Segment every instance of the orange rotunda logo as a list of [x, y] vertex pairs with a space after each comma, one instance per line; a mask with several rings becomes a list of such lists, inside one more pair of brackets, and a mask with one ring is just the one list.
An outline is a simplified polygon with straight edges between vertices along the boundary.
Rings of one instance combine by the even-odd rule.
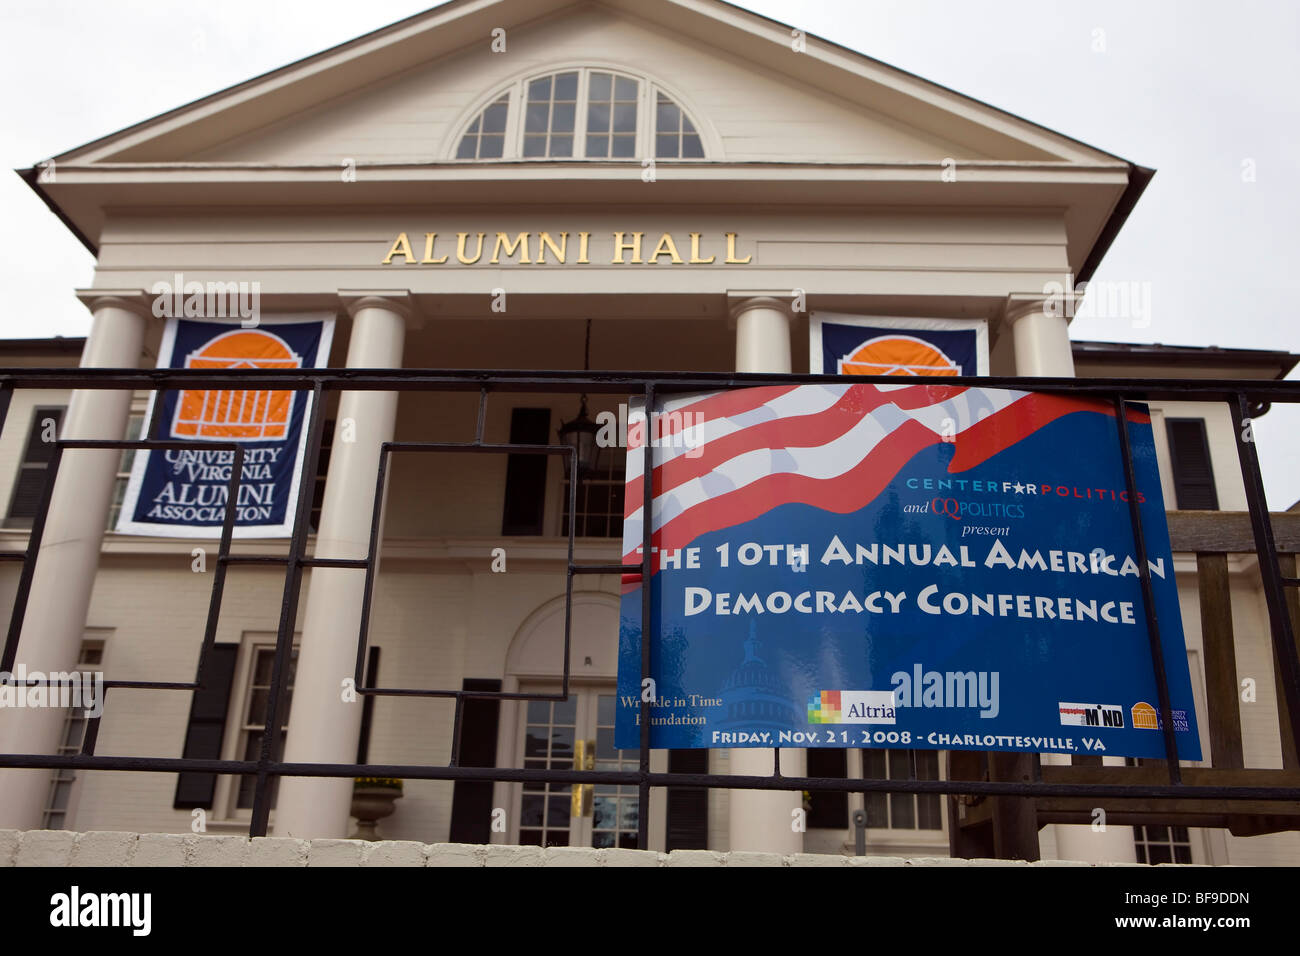
[[868, 340], [851, 353], [838, 361], [838, 373], [846, 375], [937, 376], [956, 376], [961, 374], [961, 368], [941, 350], [932, 344], [916, 337], [900, 334], [889, 334]]
[[1143, 729], [1159, 729], [1159, 724], [1156, 709], [1147, 702], [1138, 702], [1131, 707], [1132, 724], [1134, 728]]
[[[295, 393], [291, 391], [242, 390], [219, 389], [215, 390], [183, 390], [180, 395], [172, 431], [174, 437], [200, 439], [250, 441], [285, 439], [288, 434]], [[184, 368], [203, 369], [296, 369], [302, 367], [302, 359], [281, 338], [267, 331], [239, 329], [220, 335], [186, 356]]]

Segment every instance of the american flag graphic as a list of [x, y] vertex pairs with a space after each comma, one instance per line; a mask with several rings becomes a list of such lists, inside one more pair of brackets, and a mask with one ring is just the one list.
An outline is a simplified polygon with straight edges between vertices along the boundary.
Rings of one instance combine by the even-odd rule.
[[[1032, 392], [925, 384], [907, 386], [829, 383], [751, 388], [676, 397], [659, 402], [648, 428], [643, 404], [629, 409], [623, 544], [624, 563], [639, 563], [643, 537], [643, 488], [647, 441], [654, 441], [652, 546], [661, 551], [682, 549], [704, 534], [742, 524], [786, 503], [804, 503], [833, 513], [848, 514], [867, 506], [917, 453], [933, 445], [949, 441], [956, 449], [947, 469], [955, 475], [975, 467], [1054, 420], [1073, 412], [1091, 411], [1114, 416], [1112, 406], [1105, 402]], [[639, 586], [640, 574], [624, 575], [624, 592]], [[1130, 421], [1150, 421], [1144, 414], [1129, 412]]]

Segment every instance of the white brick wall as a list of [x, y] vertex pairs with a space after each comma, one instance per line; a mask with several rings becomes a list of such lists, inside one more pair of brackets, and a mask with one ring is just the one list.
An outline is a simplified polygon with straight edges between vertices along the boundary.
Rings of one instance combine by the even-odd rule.
[[1062, 861], [1045, 861], [1031, 864], [1020, 861], [950, 859], [946, 858], [856, 857], [830, 855], [680, 850], [669, 853], [624, 849], [556, 848], [492, 845], [426, 844], [404, 841], [368, 842], [330, 839], [307, 841], [293, 839], [171, 834], [140, 834], [124, 832], [14, 831], [0, 829], [0, 867], [43, 866], [47, 867], [254, 866], [294, 867], [299, 866], [467, 866], [476, 867], [611, 866], [691, 867], [756, 866], [860, 866], [883, 867], [918, 866], [971, 867], [1002, 866], [1137, 866], [1141, 864], [1091, 864]]

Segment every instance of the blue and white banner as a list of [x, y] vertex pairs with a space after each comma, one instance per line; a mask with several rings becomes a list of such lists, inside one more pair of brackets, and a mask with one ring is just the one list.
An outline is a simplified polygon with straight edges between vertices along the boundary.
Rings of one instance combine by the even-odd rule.
[[860, 316], [821, 312], [810, 314], [810, 371], [823, 374], [923, 376], [988, 375], [988, 327], [983, 319], [962, 319]]
[[[162, 438], [195, 441], [194, 449], [136, 452], [116, 530], [128, 534], [210, 538], [220, 537], [234, 452], [201, 447], [204, 442], [241, 443], [244, 455], [233, 536], [237, 538], [285, 537], [291, 536], [312, 401], [312, 392], [220, 389], [184, 389], [161, 393]], [[321, 313], [261, 319], [254, 328], [243, 328], [239, 323], [169, 318], [162, 337], [157, 367], [179, 369], [307, 369], [327, 366], [334, 316]], [[151, 398], [146, 423], [153, 420], [158, 392]]]
[[[1108, 402], [1029, 392], [932, 384], [775, 386], [675, 397], [630, 415], [623, 563], [640, 563], [644, 522], [651, 521], [651, 581], [624, 576], [615, 743], [622, 749], [638, 746], [640, 702], [650, 699], [652, 748], [800, 747], [884, 747], [1164, 757], [1154, 672], [1115, 412]], [[1180, 758], [1200, 759], [1200, 747], [1172, 558], [1149, 415], [1134, 407], [1126, 420]], [[642, 588], [651, 588], [651, 684], [641, 685]], [[652, 513], [642, 509], [647, 444], [654, 450]]]

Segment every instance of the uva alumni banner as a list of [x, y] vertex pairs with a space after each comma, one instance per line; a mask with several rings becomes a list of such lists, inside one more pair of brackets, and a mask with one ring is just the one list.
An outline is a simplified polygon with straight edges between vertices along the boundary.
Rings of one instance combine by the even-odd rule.
[[[220, 538], [234, 454], [232, 450], [203, 448], [205, 442], [240, 443], [244, 452], [233, 537], [240, 538], [291, 536], [312, 400], [311, 392], [222, 389], [185, 389], [154, 393], [145, 421], [153, 421], [155, 403], [161, 400], [162, 438], [194, 441], [193, 448], [136, 452], [116, 530], [128, 534]], [[158, 367], [181, 369], [300, 369], [327, 365], [334, 320], [332, 315], [312, 314], [261, 320], [255, 328], [244, 328], [238, 323], [169, 318], [162, 337]]]
[[903, 318], [814, 312], [810, 316], [810, 370], [814, 373], [844, 375], [971, 376], [988, 374], [988, 324], [981, 319]]
[[[640, 563], [644, 521], [652, 521], [652, 579], [624, 576], [621, 616], [616, 739], [618, 748], [638, 747], [641, 700], [650, 700], [652, 748], [871, 747], [1077, 753], [1161, 758], [1164, 744], [1115, 412], [1107, 402], [1028, 392], [933, 384], [895, 386], [820, 384], [753, 388], [672, 398], [630, 415], [623, 551], [625, 563]], [[1127, 421], [1179, 756], [1199, 760], [1200, 748], [1151, 424], [1144, 407], [1131, 407]], [[651, 685], [641, 682], [641, 588], [651, 588]], [[649, 517], [642, 510], [646, 443], [654, 444], [653, 507]]]

